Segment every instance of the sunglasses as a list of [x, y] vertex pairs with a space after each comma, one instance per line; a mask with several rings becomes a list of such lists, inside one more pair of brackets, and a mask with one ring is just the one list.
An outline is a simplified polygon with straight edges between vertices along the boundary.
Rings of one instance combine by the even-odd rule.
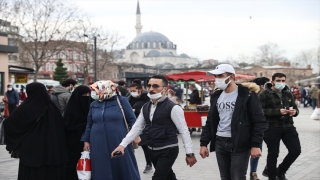
[[151, 88], [152, 87], [154, 89], [156, 89], [160, 87], [164, 87], [162, 86], [157, 85], [159, 84], [151, 84], [153, 85], [149, 84], [148, 83], [147, 88]]

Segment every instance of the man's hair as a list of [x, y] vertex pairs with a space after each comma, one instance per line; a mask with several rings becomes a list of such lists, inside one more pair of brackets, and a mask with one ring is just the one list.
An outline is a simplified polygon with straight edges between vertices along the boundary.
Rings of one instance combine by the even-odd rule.
[[162, 75], [154, 75], [150, 78], [155, 79], [161, 79], [164, 85], [164, 86], [168, 86], [168, 81], [166, 77]]
[[196, 88], [195, 84], [189, 84], [189, 86], [192, 86], [190, 87]]
[[135, 79], [134, 81], [133, 79], [133, 83], [129, 86], [131, 87], [135, 87], [140, 90], [141, 88], [142, 90], [141, 80], [139, 79]]
[[12, 86], [13, 85], [9, 84], [8, 83], [7, 88], [12, 87]]
[[124, 86], [126, 83], [122, 80], [121, 79], [118, 83], [119, 86]]
[[286, 75], [282, 73], [275, 73], [274, 75], [273, 73], [272, 80], [273, 81], [274, 81], [276, 77], [280, 77], [278, 78], [285, 77], [286, 79]]
[[71, 83], [74, 87], [75, 83], [76, 85], [77, 83], [78, 82], [73, 79], [65, 79], [67, 80], [63, 80], [61, 84], [63, 87], [67, 87], [70, 86]]
[[266, 77], [259, 77], [255, 79], [254, 78], [253, 82], [260, 86], [265, 84], [266, 83], [270, 81], [270, 79]]
[[50, 85], [46, 88], [49, 89], [50, 89], [54, 87], [53, 85]]

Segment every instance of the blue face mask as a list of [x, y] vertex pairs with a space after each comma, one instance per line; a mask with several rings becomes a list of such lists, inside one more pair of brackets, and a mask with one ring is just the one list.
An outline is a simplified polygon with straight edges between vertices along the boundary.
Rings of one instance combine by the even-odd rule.
[[278, 90], [280, 90], [284, 89], [284, 88], [286, 84], [284, 83], [275, 83], [274, 88]]

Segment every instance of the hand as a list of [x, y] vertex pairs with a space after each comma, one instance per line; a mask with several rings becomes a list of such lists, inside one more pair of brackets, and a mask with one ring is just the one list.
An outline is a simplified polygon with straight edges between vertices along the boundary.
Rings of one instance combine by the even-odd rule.
[[202, 158], [210, 157], [209, 156], [209, 152], [207, 147], [205, 146], [201, 146], [200, 150], [200, 154]]
[[111, 153], [111, 157], [113, 157], [113, 154], [118, 151], [121, 151], [122, 155], [124, 155], [124, 150], [126, 148], [120, 145]]
[[197, 161], [195, 157], [186, 157], [186, 161], [187, 165], [189, 165], [191, 167], [195, 164], [196, 164]]
[[83, 150], [86, 151], [90, 151], [90, 144], [88, 142], [84, 142], [84, 146]]
[[134, 113], [135, 111], [135, 109], [131, 109], [133, 110]]
[[18, 105], [20, 104], [16, 104], [16, 107], [20, 106]]
[[293, 109], [289, 110], [289, 112], [290, 116], [294, 116], [296, 114], [296, 110], [294, 109]]
[[142, 141], [141, 140], [140, 136], [139, 136], [135, 138], [133, 142], [134, 144], [138, 144]]
[[286, 115], [288, 112], [288, 110], [284, 109], [280, 109], [281, 116], [282, 115]]
[[262, 156], [262, 153], [260, 148], [256, 147], [252, 147], [251, 150], [251, 152], [250, 153], [252, 158], [256, 158]]

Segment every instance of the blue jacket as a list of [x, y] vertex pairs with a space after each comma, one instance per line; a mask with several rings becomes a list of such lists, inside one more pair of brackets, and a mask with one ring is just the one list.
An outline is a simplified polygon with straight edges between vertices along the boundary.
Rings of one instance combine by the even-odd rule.
[[13, 89], [14, 90], [8, 91], [7, 90], [6, 95], [7, 97], [9, 102], [8, 103], [8, 104], [13, 105], [19, 104], [19, 93]]

